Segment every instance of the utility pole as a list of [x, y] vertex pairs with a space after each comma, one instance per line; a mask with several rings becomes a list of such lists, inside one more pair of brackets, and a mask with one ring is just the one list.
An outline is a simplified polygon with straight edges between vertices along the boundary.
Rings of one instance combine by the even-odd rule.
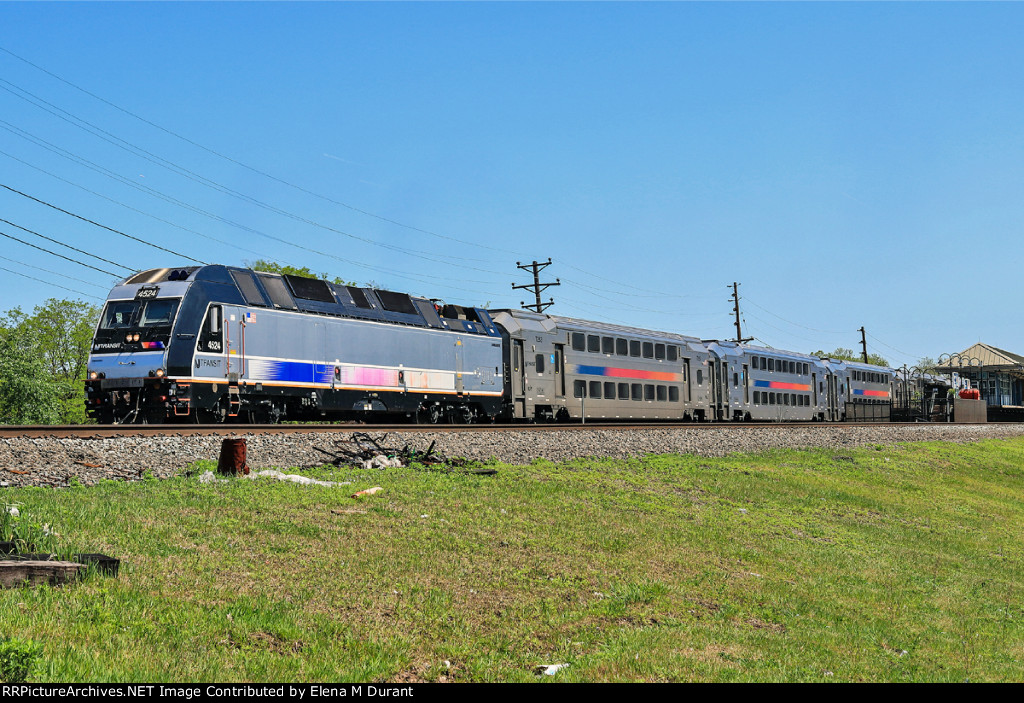
[[868, 362], [868, 355], [866, 347], [866, 336], [865, 328], [862, 326], [859, 330], [861, 333], [862, 338], [861, 342], [862, 346], [862, 359], [865, 364], [869, 363]]
[[539, 263], [535, 260], [530, 264], [524, 265], [517, 261], [516, 264], [519, 269], [532, 272], [534, 281], [533, 284], [521, 285], [512, 284], [512, 289], [524, 289], [532, 291], [535, 295], [535, 303], [532, 305], [527, 305], [522, 300], [520, 304], [525, 308], [533, 310], [539, 314], [555, 303], [551, 297], [547, 303], [541, 303], [541, 292], [550, 287], [560, 285], [560, 279], [556, 278], [555, 283], [541, 283], [539, 279], [539, 273], [552, 263], [550, 258], [545, 262]]
[[734, 341], [738, 343], [745, 343], [753, 340], [753, 338], [743, 338], [742, 336], [739, 307], [738, 284], [739, 283], [735, 282], [732, 284], [733, 290], [733, 296], [731, 299], [734, 304], [733, 312], [735, 313], [735, 317], [736, 337]]

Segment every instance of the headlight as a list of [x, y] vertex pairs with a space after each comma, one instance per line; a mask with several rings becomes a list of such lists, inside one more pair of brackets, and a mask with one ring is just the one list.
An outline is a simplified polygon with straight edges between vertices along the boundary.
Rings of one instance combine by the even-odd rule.
[[99, 378], [99, 374], [97, 372], [93, 371], [89, 373], [89, 379], [91, 380], [95, 380]]
[[132, 340], [134, 342], [138, 342], [140, 339], [140, 335], [137, 333], [133, 335]]

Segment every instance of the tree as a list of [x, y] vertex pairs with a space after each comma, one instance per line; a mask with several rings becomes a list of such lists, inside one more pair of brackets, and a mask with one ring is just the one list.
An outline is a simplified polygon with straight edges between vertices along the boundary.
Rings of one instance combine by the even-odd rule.
[[308, 267], [299, 268], [261, 259], [254, 261], [248, 261], [244, 263], [253, 270], [316, 279], [329, 280], [338, 285], [356, 286], [357, 284], [353, 282], [347, 282], [339, 277], [330, 278], [329, 274], [325, 272], [320, 274], [313, 273]]
[[[820, 350], [812, 352], [811, 355], [819, 357], [861, 362], [863, 361], [862, 355], [847, 348], [838, 348], [830, 352], [825, 352]], [[890, 363], [884, 358], [877, 354], [869, 354], [867, 363], [878, 366], [888, 367]]]
[[57, 424], [60, 419], [60, 396], [63, 390], [48, 372], [41, 346], [25, 327], [0, 328], [0, 423], [17, 425], [28, 424]]
[[96, 306], [77, 300], [50, 299], [35, 308], [30, 316], [17, 307], [0, 316], [0, 334], [3, 338], [3, 367], [0, 371], [0, 382], [6, 389], [0, 389], [0, 417], [5, 422], [15, 422], [12, 418], [38, 418], [32, 424], [75, 424], [86, 422], [84, 383], [93, 332], [100, 312]]

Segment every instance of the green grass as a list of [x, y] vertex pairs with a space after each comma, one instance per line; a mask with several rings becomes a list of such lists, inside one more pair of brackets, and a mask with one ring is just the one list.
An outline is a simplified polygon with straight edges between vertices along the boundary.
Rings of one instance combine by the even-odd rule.
[[[838, 451], [780, 451], [715, 459], [670, 455], [631, 460], [587, 460], [498, 467], [495, 477], [402, 468], [353, 472], [326, 468], [305, 473], [318, 478], [353, 481], [351, 487], [309, 487], [263, 479], [206, 485], [191, 477], [67, 489], [0, 489], [0, 499], [53, 526], [73, 550], [111, 554], [124, 560], [116, 580], [93, 574], [75, 585], [0, 591], [0, 635], [43, 646], [35, 681], [965, 681], [1024, 680], [1024, 439], [961, 445], [935, 443]], [[570, 663], [554, 677], [538, 677], [532, 669], [538, 664]], [[358, 501], [349, 494], [375, 484], [385, 491]]]

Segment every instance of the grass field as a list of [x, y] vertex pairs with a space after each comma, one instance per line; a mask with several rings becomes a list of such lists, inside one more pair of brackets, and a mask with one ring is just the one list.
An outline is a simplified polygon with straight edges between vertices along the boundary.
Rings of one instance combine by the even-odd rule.
[[[627, 461], [593, 460], [513, 466], [496, 464], [497, 475], [481, 476], [440, 469], [314, 470], [306, 476], [353, 482], [347, 487], [304, 486], [264, 479], [202, 485], [196, 477], [71, 488], [0, 490], [0, 502], [17, 503], [22, 514], [51, 524], [73, 551], [102, 552], [123, 559], [119, 578], [92, 575], [76, 585], [0, 591], [0, 634], [42, 646], [32, 681], [361, 681], [1018, 681], [1024, 679], [1024, 439], [961, 445], [939, 443], [847, 450], [780, 451], [715, 459], [669, 455]], [[536, 664], [569, 663], [554, 676], [537, 676]], [[349, 495], [372, 485], [385, 490], [361, 500]]]

